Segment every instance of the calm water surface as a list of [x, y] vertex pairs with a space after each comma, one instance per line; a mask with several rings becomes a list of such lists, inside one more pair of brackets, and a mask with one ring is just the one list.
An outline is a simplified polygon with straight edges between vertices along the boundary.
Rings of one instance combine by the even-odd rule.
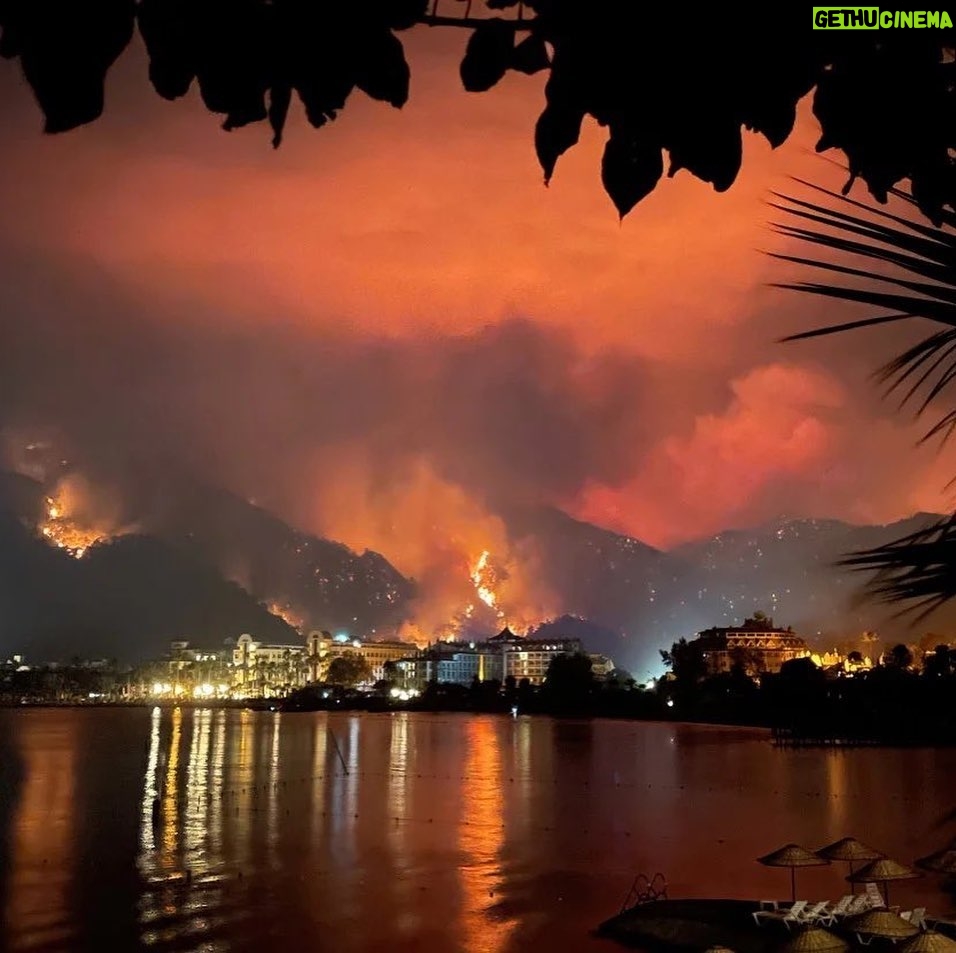
[[[753, 858], [791, 840], [815, 847], [850, 833], [906, 862], [940, 846], [948, 832], [932, 830], [937, 817], [956, 804], [956, 752], [873, 750], [839, 752], [774, 750], [761, 732], [674, 725], [428, 714], [298, 714], [103, 709], [0, 711], [0, 950], [307, 951], [485, 951], [614, 949], [588, 932], [619, 907], [635, 873], [664, 871], [673, 896], [786, 897], [789, 874], [760, 867]], [[799, 893], [812, 898], [843, 894], [844, 865], [799, 872]], [[892, 902], [919, 903], [946, 914], [952, 905], [933, 878], [896, 886]]]

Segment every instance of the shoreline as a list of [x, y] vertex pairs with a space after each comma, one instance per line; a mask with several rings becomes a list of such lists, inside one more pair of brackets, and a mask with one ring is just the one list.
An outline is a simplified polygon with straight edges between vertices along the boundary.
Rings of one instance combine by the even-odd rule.
[[286, 699], [210, 700], [183, 699], [179, 701], [141, 699], [128, 701], [0, 701], [0, 710], [61, 709], [133, 709], [242, 710], [292, 714], [323, 712], [386, 714], [405, 712], [425, 714], [492, 715], [503, 717], [543, 717], [561, 720], [589, 721], [598, 720], [683, 726], [719, 730], [745, 730], [760, 734], [776, 748], [795, 750], [814, 749], [836, 751], [865, 748], [906, 749], [946, 749], [956, 747], [956, 738], [908, 738], [876, 739], [827, 737], [780, 740], [772, 726], [754, 723], [644, 717], [600, 711], [560, 710], [534, 710], [519, 712], [516, 716], [510, 709], [499, 706], [486, 708], [468, 707], [429, 707], [412, 704], [403, 705], [380, 699], [365, 700], [360, 704], [340, 704], [303, 708], [289, 706]]

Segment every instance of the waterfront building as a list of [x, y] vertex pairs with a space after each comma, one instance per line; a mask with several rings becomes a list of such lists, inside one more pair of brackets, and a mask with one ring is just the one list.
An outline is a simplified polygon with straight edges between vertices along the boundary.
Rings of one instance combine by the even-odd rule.
[[[394, 677], [398, 688], [421, 691], [431, 682], [466, 685], [478, 681], [528, 680], [533, 686], [542, 684], [554, 656], [582, 652], [581, 641], [573, 638], [531, 639], [520, 636], [507, 629], [483, 642], [439, 642], [425, 648], [399, 640], [362, 640], [318, 630], [310, 631], [301, 644], [277, 644], [261, 642], [248, 633], [241, 635], [229, 649], [216, 651], [195, 648], [186, 640], [173, 641], [168, 658], [144, 671], [141, 683], [144, 694], [173, 698], [205, 697], [268, 698], [281, 697], [307, 684], [326, 681], [332, 660], [352, 654], [363, 658], [370, 668], [369, 684], [383, 680], [394, 662]], [[615, 667], [607, 656], [592, 656], [592, 667], [598, 677], [605, 677]]]
[[345, 636], [333, 637], [327, 632], [311, 632], [307, 638], [307, 651], [310, 681], [324, 681], [327, 677], [329, 666], [335, 658], [351, 654], [357, 655], [364, 659], [370, 670], [372, 683], [384, 679], [386, 672], [385, 667], [387, 663], [410, 658], [418, 652], [418, 646], [412, 643], [395, 640], [373, 640], [349, 639]]
[[736, 665], [740, 665], [750, 674], [779, 672], [784, 662], [810, 655], [806, 642], [789, 628], [775, 627], [773, 620], [758, 614], [753, 618], [747, 618], [741, 626], [722, 628], [715, 627], [698, 633], [695, 643], [702, 651], [709, 675], [730, 671]]
[[[531, 639], [517, 635], [507, 628], [487, 641], [469, 642], [438, 642], [412, 656], [396, 661], [402, 688], [421, 690], [430, 682], [469, 685], [476, 681], [497, 681], [503, 683], [510, 677], [519, 682], [526, 678], [533, 685], [543, 684], [552, 659], [558, 655], [582, 652], [581, 640], [571, 638]], [[613, 670], [613, 661], [600, 655], [598, 665], [600, 671]]]
[[403, 689], [422, 691], [431, 682], [446, 684], [471, 685], [475, 680], [484, 681], [483, 657], [476, 649], [474, 643], [439, 642], [423, 650], [417, 651], [412, 655], [396, 661], [400, 685]]
[[417, 647], [410, 643], [394, 640], [368, 641], [356, 640], [347, 651], [357, 654], [365, 660], [371, 671], [371, 682], [375, 682], [384, 679], [386, 674], [385, 665], [389, 662], [397, 662], [408, 657], [417, 651]]
[[564, 654], [574, 654], [582, 652], [582, 642], [577, 638], [533, 639], [517, 635], [506, 627], [503, 631], [481, 644], [480, 652], [485, 657], [483, 678], [494, 678], [503, 682], [511, 676], [518, 682], [526, 678], [532, 685], [539, 685], [544, 682], [550, 663], [554, 657]]
[[248, 634], [243, 634], [238, 639], [232, 653], [234, 694], [243, 697], [280, 697], [305, 684], [308, 676], [308, 666], [306, 656], [307, 644], [280, 644], [259, 642]]
[[592, 672], [596, 679], [603, 681], [609, 677], [615, 669], [615, 665], [612, 659], [604, 654], [591, 654], [590, 657], [592, 664]]

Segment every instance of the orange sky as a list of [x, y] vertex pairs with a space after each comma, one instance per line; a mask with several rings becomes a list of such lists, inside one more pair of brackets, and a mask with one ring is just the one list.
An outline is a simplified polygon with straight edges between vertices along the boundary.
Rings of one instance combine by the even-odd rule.
[[[422, 574], [434, 535], [452, 537], [495, 497], [531, 496], [662, 546], [784, 514], [884, 521], [947, 504], [942, 492], [953, 462], [910, 449], [918, 431], [877, 400], [866, 376], [893, 348], [880, 334], [819, 344], [777, 345], [779, 336], [837, 313], [765, 285], [788, 274], [759, 251], [783, 246], [769, 230], [768, 191], [794, 189], [793, 175], [836, 187], [843, 173], [811, 152], [817, 131], [806, 103], [793, 139], [775, 153], [758, 136], [746, 136], [743, 174], [722, 196], [684, 172], [665, 182], [621, 224], [599, 182], [603, 130], [588, 124], [580, 145], [561, 159], [550, 188], [544, 188], [532, 145], [533, 124], [542, 104], [542, 78], [511, 75], [488, 95], [461, 92], [456, 69], [466, 36], [422, 28], [403, 35], [414, 75], [410, 102], [402, 112], [355, 94], [338, 120], [316, 132], [297, 115], [277, 153], [264, 126], [224, 134], [192, 93], [185, 102], [167, 104], [147, 91], [142, 52], [129, 52], [111, 75], [106, 118], [74, 133], [48, 139], [13, 63], [0, 62], [0, 85], [11, 108], [1, 117], [0, 245], [36, 267], [6, 268], [5, 327], [58, 290], [56, 318], [43, 317], [50, 335], [62, 320], [80, 362], [148, 329], [169, 345], [176, 388], [152, 390], [105, 358], [91, 405], [42, 393], [50, 414], [76, 410], [79, 431], [96, 430], [92, 417], [143, 402], [144, 420], [163, 413], [196, 443], [202, 419], [203, 461], [293, 520], [356, 546], [379, 548], [406, 570]], [[341, 377], [310, 415], [301, 409], [313, 386], [244, 361], [242, 377], [193, 357], [198, 336], [228, 350], [236, 335], [299, 341], [304, 370]], [[371, 394], [369, 407], [345, 424], [326, 405], [353, 398], [352, 384]], [[25, 419], [43, 419], [29, 385], [11, 397]], [[325, 364], [328, 339], [347, 348], [348, 360]], [[510, 397], [522, 375], [531, 379], [532, 395]], [[425, 500], [450, 500], [447, 516], [428, 510]], [[57, 373], [77, 384], [83, 373], [64, 365]]]

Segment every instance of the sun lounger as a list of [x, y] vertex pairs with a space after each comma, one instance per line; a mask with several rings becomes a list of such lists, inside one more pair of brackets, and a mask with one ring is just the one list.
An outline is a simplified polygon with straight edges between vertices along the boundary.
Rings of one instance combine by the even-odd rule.
[[876, 909], [885, 908], [886, 904], [882, 894], [875, 883], [867, 883], [865, 886], [865, 895], [870, 902], [870, 907]]
[[864, 894], [857, 894], [847, 910], [846, 916], [854, 916], [865, 912], [871, 908], [870, 899]]
[[759, 910], [754, 912], [753, 917], [755, 922], [759, 927], [763, 922], [772, 920], [785, 923], [789, 927], [791, 923], [805, 922], [800, 918], [808, 905], [808, 901], [804, 900], [800, 900], [794, 902], [788, 909], [778, 910]]
[[849, 915], [853, 905], [857, 898], [853, 893], [842, 897], [834, 904], [826, 908], [821, 914], [820, 919], [831, 925], [835, 923], [838, 918], [844, 917]]
[[795, 918], [784, 920], [789, 930], [793, 922], [804, 924], [815, 924], [820, 922], [824, 922], [828, 923], [832, 922], [832, 916], [826, 911], [829, 905], [829, 901], [820, 901], [816, 903], [800, 912]]

